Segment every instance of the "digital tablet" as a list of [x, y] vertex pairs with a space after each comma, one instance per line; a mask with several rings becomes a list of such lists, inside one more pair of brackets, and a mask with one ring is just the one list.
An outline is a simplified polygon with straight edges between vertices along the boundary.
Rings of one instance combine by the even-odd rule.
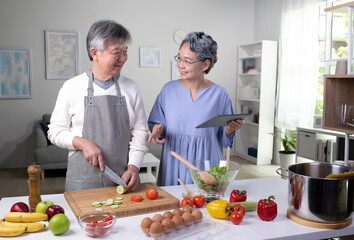
[[251, 115], [249, 114], [235, 114], [231, 115], [217, 115], [206, 121], [195, 127], [198, 128], [217, 127], [222, 126], [226, 126], [229, 121], [240, 119], [244, 120], [245, 119]]

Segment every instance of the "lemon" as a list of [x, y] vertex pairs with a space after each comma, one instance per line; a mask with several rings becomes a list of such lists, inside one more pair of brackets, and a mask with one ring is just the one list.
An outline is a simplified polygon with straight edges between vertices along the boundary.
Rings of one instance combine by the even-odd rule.
[[127, 188], [123, 186], [120, 185], [116, 187], [118, 188], [116, 189], [118, 194], [123, 194], [127, 192]]

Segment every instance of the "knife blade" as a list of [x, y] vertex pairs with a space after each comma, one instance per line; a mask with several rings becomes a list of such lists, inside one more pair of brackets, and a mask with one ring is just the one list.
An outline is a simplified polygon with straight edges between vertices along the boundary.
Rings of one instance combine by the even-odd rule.
[[126, 183], [113, 171], [106, 165], [105, 164], [105, 168], [103, 173], [107, 178], [116, 183], [119, 185], [121, 185], [125, 187], [127, 187]]

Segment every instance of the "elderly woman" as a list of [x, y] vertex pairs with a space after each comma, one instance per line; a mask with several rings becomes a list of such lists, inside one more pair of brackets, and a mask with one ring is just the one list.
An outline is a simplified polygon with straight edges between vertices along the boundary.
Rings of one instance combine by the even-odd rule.
[[128, 190], [132, 191], [138, 186], [139, 182], [138, 172], [144, 156], [147, 151], [146, 142], [148, 135], [145, 112], [141, 94], [136, 83], [120, 73], [127, 59], [127, 45], [131, 38], [128, 30], [114, 21], [104, 20], [93, 23], [89, 31], [86, 40], [89, 59], [92, 61], [92, 69], [66, 81], [60, 90], [49, 126], [48, 136], [51, 142], [63, 148], [69, 149], [68, 166], [65, 189], [67, 191], [97, 188], [117, 185], [101, 174], [106, 164], [128, 184]]
[[187, 170], [185, 165], [170, 155], [170, 151], [174, 151], [186, 159], [200, 169], [204, 170], [204, 160], [209, 160], [211, 166], [219, 163], [219, 160], [223, 159], [223, 147], [232, 146], [235, 131], [239, 129], [243, 126], [243, 120], [230, 121], [227, 126], [223, 127], [204, 128], [196, 129], [196, 126], [216, 115], [234, 114], [232, 102], [226, 90], [222, 87], [205, 78], [205, 74], [209, 73], [211, 69], [217, 61], [217, 44], [212, 37], [201, 32], [190, 32], [181, 43], [178, 55], [175, 57], [181, 78], [178, 80], [167, 83], [163, 88], [156, 100], [150, 115], [148, 122], [151, 133], [148, 142], [154, 141], [159, 144], [164, 144], [158, 182], [159, 185], [177, 185], [179, 177], [185, 184], [193, 183], [190, 175]]

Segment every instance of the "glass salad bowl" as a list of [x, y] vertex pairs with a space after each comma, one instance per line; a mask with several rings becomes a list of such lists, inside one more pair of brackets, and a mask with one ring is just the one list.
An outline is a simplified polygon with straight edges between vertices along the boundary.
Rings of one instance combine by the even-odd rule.
[[190, 174], [194, 183], [197, 187], [200, 193], [206, 198], [207, 202], [223, 198], [224, 194], [228, 189], [230, 185], [235, 179], [241, 167], [241, 164], [233, 162], [230, 166], [226, 172], [226, 167], [218, 167], [215, 165], [211, 167], [209, 171], [204, 171], [215, 177], [217, 181], [217, 185], [210, 185], [204, 182], [202, 178], [197, 171], [187, 167]]
[[88, 236], [94, 237], [98, 237], [109, 234], [111, 231], [116, 221], [116, 215], [114, 212], [108, 211], [104, 211], [100, 212], [96, 211], [94, 212], [87, 212], [82, 214], [78, 217], [78, 221], [81, 228]]

